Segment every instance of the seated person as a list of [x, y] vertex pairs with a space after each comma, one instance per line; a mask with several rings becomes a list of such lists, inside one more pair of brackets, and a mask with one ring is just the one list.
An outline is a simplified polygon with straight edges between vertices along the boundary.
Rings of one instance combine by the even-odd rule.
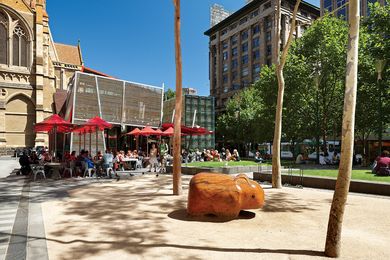
[[39, 159], [37, 154], [36, 151], [33, 150], [30, 156], [30, 160], [31, 164], [39, 164]]
[[326, 165], [326, 163], [325, 158], [323, 154], [320, 154], [319, 159], [319, 164], [322, 165]]
[[237, 149], [234, 149], [233, 152], [232, 157], [234, 161], [240, 161], [240, 157], [238, 152]]
[[390, 154], [387, 150], [383, 151], [380, 157], [376, 159], [376, 165], [374, 169], [374, 171], [376, 175], [385, 176], [389, 176], [390, 174], [390, 158], [389, 156]]
[[26, 151], [23, 151], [23, 153], [21, 157], [19, 159], [19, 163], [21, 167], [20, 172], [22, 173], [20, 174], [26, 175], [30, 174], [31, 170], [30, 163], [30, 158], [28, 156]]
[[132, 154], [131, 150], [128, 150], [125, 156], [125, 158], [133, 158], [133, 154]]
[[226, 149], [226, 161], [231, 161], [232, 160], [232, 156], [229, 149]]
[[87, 151], [84, 153], [83, 160], [85, 162], [88, 169], [93, 168], [94, 168], [94, 162], [90, 159], [88, 151]]
[[260, 152], [257, 151], [255, 154], [255, 155], [254, 159], [255, 157], [255, 162], [260, 163], [264, 162], [263, 161], [262, 156], [261, 158]]
[[214, 150], [213, 159], [215, 161], [221, 161], [221, 157], [218, 151], [219, 150]]

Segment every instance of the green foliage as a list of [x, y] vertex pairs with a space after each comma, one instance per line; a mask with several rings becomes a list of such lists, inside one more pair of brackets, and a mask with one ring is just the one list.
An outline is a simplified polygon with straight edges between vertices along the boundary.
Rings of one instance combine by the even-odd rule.
[[174, 90], [168, 88], [164, 93], [164, 100], [168, 100], [175, 97], [176, 93]]

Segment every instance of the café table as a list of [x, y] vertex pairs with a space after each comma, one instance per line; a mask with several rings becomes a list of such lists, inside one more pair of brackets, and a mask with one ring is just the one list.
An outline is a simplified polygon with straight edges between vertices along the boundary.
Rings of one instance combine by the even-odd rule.
[[128, 166], [129, 163], [130, 165], [131, 166], [126, 168], [136, 169], [134, 168], [136, 168], [136, 164], [138, 160], [137, 158], [123, 158], [122, 162]]
[[60, 176], [59, 170], [62, 166], [62, 164], [61, 163], [53, 162], [49, 162], [44, 165], [52, 169], [53, 171], [51, 177], [53, 179], [59, 179], [61, 178], [61, 174]]

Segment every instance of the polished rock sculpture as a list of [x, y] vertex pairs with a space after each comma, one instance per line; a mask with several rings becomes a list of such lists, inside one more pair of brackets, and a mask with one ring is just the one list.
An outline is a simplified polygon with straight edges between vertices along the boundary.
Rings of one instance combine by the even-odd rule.
[[239, 174], [235, 178], [225, 174], [213, 173], [198, 173], [190, 180], [188, 199], [187, 211], [190, 216], [195, 216], [214, 215], [221, 218], [235, 219], [239, 214], [240, 210], [261, 208], [264, 204], [264, 191], [258, 183], [248, 179], [248, 177], [244, 174]]

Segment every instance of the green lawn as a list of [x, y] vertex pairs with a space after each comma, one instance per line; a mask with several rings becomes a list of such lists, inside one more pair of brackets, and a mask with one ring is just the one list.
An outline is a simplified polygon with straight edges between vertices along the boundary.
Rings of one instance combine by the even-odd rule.
[[[222, 162], [211, 161], [201, 162], [194, 162], [186, 164], [189, 166], [200, 167], [206, 167], [211, 168], [229, 166], [247, 166], [258, 165], [257, 163], [253, 161], [249, 161], [241, 160], [242, 161], [234, 162], [236, 161]], [[182, 166], [185, 166], [185, 164], [182, 164]], [[264, 165], [266, 164], [261, 164]]]
[[[372, 174], [370, 170], [353, 170], [352, 173], [352, 179], [357, 180], [371, 181], [384, 182], [390, 182], [390, 175], [389, 177], [381, 176], [376, 176]], [[304, 176], [320, 176], [337, 178], [338, 170], [336, 169], [332, 170], [322, 169], [305, 169], [303, 172]]]

